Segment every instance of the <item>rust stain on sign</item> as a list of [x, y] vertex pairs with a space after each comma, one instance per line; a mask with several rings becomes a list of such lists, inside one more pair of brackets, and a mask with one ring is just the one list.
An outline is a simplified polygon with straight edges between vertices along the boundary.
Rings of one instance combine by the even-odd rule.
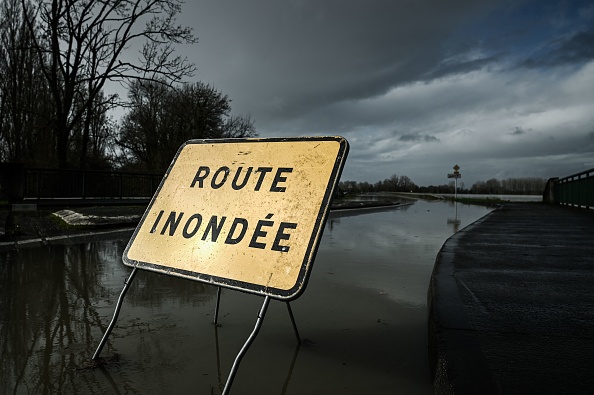
[[322, 232], [331, 197], [346, 159], [348, 144], [343, 137], [320, 137], [316, 138], [199, 140], [189, 141], [181, 147], [123, 254], [125, 264], [285, 299], [295, 298], [304, 288]]

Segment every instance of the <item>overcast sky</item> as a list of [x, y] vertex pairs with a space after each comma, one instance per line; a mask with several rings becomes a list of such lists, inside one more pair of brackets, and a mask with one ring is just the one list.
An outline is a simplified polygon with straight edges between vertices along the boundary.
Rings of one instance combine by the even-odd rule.
[[341, 179], [374, 182], [394, 175], [408, 175], [417, 185], [448, 184], [447, 175], [457, 163], [466, 187], [489, 178], [565, 176], [594, 167], [594, 1], [431, 0], [191, 0], [184, 5], [178, 22], [192, 27], [200, 43], [180, 49], [198, 66], [194, 80], [210, 83], [231, 98], [234, 114], [251, 114], [260, 137], [324, 135], [342, 135], [350, 142], [350, 154]]

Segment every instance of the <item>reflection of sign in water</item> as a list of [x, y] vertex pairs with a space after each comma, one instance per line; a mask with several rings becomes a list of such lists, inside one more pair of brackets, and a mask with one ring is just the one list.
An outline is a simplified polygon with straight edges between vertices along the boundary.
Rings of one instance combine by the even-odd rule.
[[460, 220], [456, 218], [448, 218], [447, 220], [447, 224], [450, 225], [452, 225], [453, 229], [453, 233], [457, 233], [459, 230], [461, 224], [461, 220]]
[[337, 182], [348, 152], [348, 143], [342, 137], [323, 137], [319, 138], [275, 139], [191, 140], [181, 147], [129, 243], [124, 254], [124, 264], [284, 299], [294, 299], [304, 289], [326, 218], [332, 193]]

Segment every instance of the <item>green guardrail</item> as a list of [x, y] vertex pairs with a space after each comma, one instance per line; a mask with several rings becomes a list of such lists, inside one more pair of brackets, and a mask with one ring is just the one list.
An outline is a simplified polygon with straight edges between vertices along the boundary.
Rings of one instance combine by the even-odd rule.
[[555, 180], [554, 185], [554, 195], [555, 203], [570, 206], [590, 209], [594, 208], [594, 169], [588, 170]]

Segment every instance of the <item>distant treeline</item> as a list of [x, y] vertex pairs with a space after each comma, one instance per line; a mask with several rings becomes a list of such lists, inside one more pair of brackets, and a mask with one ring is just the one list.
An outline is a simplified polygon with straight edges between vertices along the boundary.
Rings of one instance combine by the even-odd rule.
[[[389, 178], [382, 181], [378, 181], [374, 183], [350, 181], [340, 181], [339, 188], [342, 193], [396, 192], [432, 193], [445, 194], [454, 193], [454, 180], [447, 184], [423, 186], [418, 186], [407, 176], [400, 176], [394, 175]], [[547, 180], [543, 178], [529, 177], [523, 178], [508, 178], [504, 180], [500, 180], [493, 178], [486, 181], [479, 181], [473, 184], [471, 188], [465, 188], [463, 181], [458, 183], [458, 193], [481, 194], [499, 194], [522, 195], [539, 195], [543, 193]]]

